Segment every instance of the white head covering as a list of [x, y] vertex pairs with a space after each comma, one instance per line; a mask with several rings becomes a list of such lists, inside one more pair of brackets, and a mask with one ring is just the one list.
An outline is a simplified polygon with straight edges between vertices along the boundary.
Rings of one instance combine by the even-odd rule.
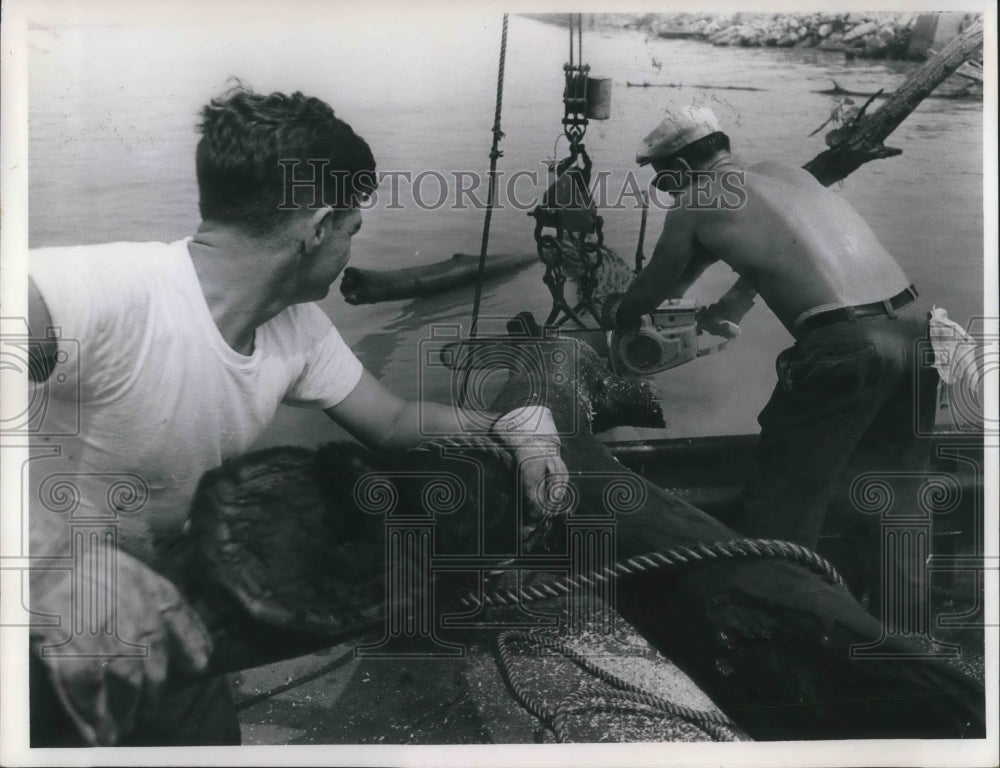
[[636, 162], [640, 165], [648, 164], [652, 159], [669, 157], [688, 145], [715, 132], [722, 131], [719, 121], [709, 108], [695, 108], [692, 104], [676, 109], [667, 109], [664, 117], [658, 126], [643, 139], [636, 155]]

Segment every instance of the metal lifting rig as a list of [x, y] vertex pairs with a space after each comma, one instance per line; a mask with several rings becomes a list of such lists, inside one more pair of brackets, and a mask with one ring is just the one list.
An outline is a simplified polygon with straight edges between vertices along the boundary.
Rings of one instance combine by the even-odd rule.
[[[558, 326], [570, 319], [581, 328], [588, 328], [579, 315], [585, 309], [600, 326], [600, 310], [593, 302], [597, 271], [601, 264], [603, 240], [603, 219], [598, 213], [590, 190], [592, 162], [582, 142], [590, 119], [608, 119], [610, 111], [610, 80], [589, 77], [590, 67], [582, 62], [582, 14], [569, 14], [569, 62], [564, 65], [565, 77], [563, 131], [569, 143], [569, 155], [561, 161], [549, 163], [550, 184], [541, 202], [529, 215], [535, 218], [534, 236], [539, 257], [547, 268], [543, 279], [552, 296], [552, 308], [544, 324]], [[564, 269], [572, 261], [574, 274], [580, 289], [579, 301], [571, 308], [564, 294], [566, 275]], [[549, 228], [555, 233], [544, 233]]]

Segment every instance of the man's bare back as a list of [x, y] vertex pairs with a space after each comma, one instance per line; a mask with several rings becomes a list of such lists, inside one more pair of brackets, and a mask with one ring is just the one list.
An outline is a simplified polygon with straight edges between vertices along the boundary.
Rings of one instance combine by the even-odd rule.
[[[651, 165], [655, 173], [652, 190], [674, 193], [675, 199], [648, 265], [634, 279], [626, 292], [606, 309], [619, 333], [628, 333], [665, 298], [682, 297], [710, 264], [722, 260], [742, 276], [723, 298], [699, 312], [698, 329], [724, 336], [735, 335], [756, 291], [797, 340], [776, 359], [778, 382], [758, 419], [761, 429], [754, 464], [745, 484], [742, 505], [733, 526], [746, 536], [787, 540], [815, 548], [823, 529], [827, 506], [844, 474], [873, 467], [900, 475], [917, 475], [925, 469], [928, 442], [915, 439], [914, 416], [924, 432], [933, 428], [937, 373], [915, 353], [926, 334], [926, 310], [918, 304], [909, 280], [860, 215], [849, 204], [801, 169], [770, 161], [745, 168], [731, 156], [729, 138], [710, 109], [690, 106], [667, 110], [659, 125], [640, 143], [635, 162]], [[828, 311], [867, 303], [876, 307], [859, 313]], [[796, 325], [805, 313], [810, 319], [806, 326]]]
[[[692, 232], [699, 256], [707, 261], [721, 260], [750, 280], [761, 297], [789, 330], [804, 311], [878, 302], [899, 293], [911, 284], [893, 257], [883, 248], [869, 226], [847, 201], [819, 184], [806, 170], [774, 162], [764, 162], [742, 169], [745, 204], [735, 210], [693, 210], [690, 195], [683, 195], [678, 209], [668, 214], [665, 229], [675, 227]], [[735, 163], [713, 169], [717, 174], [740, 172]], [[731, 187], [735, 180], [732, 176], [727, 183]]]

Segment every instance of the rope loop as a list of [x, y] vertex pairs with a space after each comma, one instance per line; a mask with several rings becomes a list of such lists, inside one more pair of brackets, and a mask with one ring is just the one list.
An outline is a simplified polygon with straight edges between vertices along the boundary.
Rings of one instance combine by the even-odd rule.
[[[571, 742], [568, 719], [575, 712], [600, 710], [642, 714], [652, 717], [684, 719], [704, 731], [715, 741], [732, 741], [736, 725], [722, 713], [696, 709], [676, 704], [652, 694], [595, 664], [564, 641], [534, 631], [510, 630], [500, 634], [497, 639], [498, 665], [504, 681], [520, 704], [549, 728], [561, 744]], [[594, 677], [598, 683], [575, 692], [551, 707], [541, 698], [532, 695], [514, 672], [513, 655], [509, 645], [516, 642], [526, 643], [537, 650], [546, 649], [556, 652]]]

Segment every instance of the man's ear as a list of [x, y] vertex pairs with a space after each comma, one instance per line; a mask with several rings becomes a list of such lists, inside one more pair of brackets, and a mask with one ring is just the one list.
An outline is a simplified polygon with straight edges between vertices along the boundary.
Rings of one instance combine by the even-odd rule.
[[682, 170], [677, 168], [672, 168], [659, 171], [654, 178], [654, 185], [659, 191], [670, 192], [675, 191], [682, 187], [684, 179]]
[[333, 219], [333, 209], [329, 206], [324, 206], [313, 211], [309, 216], [304, 243], [305, 253], [310, 253], [324, 241], [329, 222]]

